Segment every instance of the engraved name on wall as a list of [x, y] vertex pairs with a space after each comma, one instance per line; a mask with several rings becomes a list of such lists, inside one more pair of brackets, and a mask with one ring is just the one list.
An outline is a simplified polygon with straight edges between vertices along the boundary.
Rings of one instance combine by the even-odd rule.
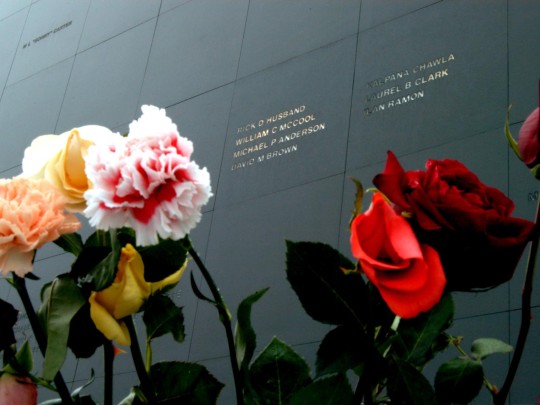
[[62, 24], [36, 37], [31, 40], [27, 41], [22, 44], [22, 49], [27, 49], [34, 45], [38, 44], [40, 42], [49, 38], [53, 35], [57, 34], [62, 31], [66, 30], [68, 28], [72, 25], [73, 21], [69, 21], [67, 22]]
[[235, 148], [232, 155], [231, 171], [236, 171], [277, 159], [297, 152], [302, 149], [302, 144], [312, 137], [322, 133], [326, 130], [328, 124], [306, 105], [298, 105], [242, 125], [236, 129], [234, 144]]
[[384, 112], [396, 107], [423, 99], [429, 91], [429, 86], [437, 82], [449, 79], [451, 72], [451, 67], [456, 58], [455, 53], [448, 53], [448, 54], [424, 61], [411, 67], [402, 69], [398, 71], [370, 81], [365, 84], [365, 89], [368, 93], [365, 97], [365, 103], [363, 111], [365, 115], [370, 116], [376, 113]]

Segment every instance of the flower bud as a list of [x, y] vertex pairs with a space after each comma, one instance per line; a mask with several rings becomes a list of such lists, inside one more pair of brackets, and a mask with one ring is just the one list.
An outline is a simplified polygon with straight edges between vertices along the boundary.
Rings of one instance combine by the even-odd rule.
[[35, 384], [28, 377], [18, 376], [6, 373], [5, 373], [0, 376], [0, 405], [11, 405], [15, 404], [20, 405], [33, 405], [37, 403], [37, 389]]
[[521, 128], [518, 137], [518, 146], [521, 157], [523, 161], [529, 168], [533, 169], [540, 164], [540, 115], [539, 108], [536, 108], [527, 118]]

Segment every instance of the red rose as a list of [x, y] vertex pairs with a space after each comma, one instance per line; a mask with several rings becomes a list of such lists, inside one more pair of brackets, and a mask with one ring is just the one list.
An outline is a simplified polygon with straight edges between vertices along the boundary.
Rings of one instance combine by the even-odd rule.
[[433, 246], [438, 252], [444, 267], [449, 289], [466, 291], [494, 287], [510, 279], [534, 228], [534, 223], [511, 216], [514, 208], [513, 202], [497, 189], [485, 185], [460, 162], [453, 160], [429, 160], [426, 164], [426, 171], [404, 171], [394, 154], [390, 152], [384, 172], [376, 176], [373, 181], [376, 187], [389, 198], [398, 213], [404, 213], [408, 217], [420, 242]]
[[5, 373], [0, 376], [0, 405], [35, 405], [37, 402], [37, 389], [35, 384], [31, 382], [30, 378], [12, 375], [12, 374]]
[[523, 161], [529, 168], [533, 168], [539, 164], [540, 164], [540, 115], [539, 108], [536, 108], [527, 118], [521, 127], [518, 138], [518, 145], [520, 156]]
[[395, 314], [404, 318], [411, 318], [416, 316], [421, 312], [431, 309], [440, 299], [445, 286], [445, 276], [437, 252], [428, 245], [420, 245], [409, 223], [401, 216], [396, 213], [380, 194], [376, 193], [369, 209], [364, 213], [356, 217], [351, 226], [351, 246], [353, 254], [358, 260], [364, 273], [370, 281], [377, 287], [388, 306]]

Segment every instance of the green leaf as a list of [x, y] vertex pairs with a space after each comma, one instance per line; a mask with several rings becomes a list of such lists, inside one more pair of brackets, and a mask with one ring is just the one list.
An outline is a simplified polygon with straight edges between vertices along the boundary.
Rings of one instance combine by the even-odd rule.
[[73, 233], [69, 234], [63, 234], [53, 242], [65, 251], [71, 253], [75, 256], [79, 255], [83, 248], [83, 244], [81, 236], [77, 233]]
[[[74, 401], [75, 405], [96, 405], [96, 402], [89, 396], [81, 396], [80, 394], [82, 390], [88, 386], [95, 380], [93, 368], [91, 371], [91, 375], [90, 379], [81, 386], [77, 387], [76, 389], [71, 392], [71, 396]], [[41, 402], [39, 405], [62, 405], [62, 399], [60, 398], [53, 399]]]
[[132, 389], [129, 394], [118, 403], [118, 405], [131, 405], [135, 403], [136, 395], [136, 394]]
[[72, 274], [79, 279], [82, 284], [87, 284], [92, 291], [100, 291], [109, 286], [113, 281], [115, 277], [122, 247], [116, 236], [116, 231], [112, 230], [109, 232], [97, 231], [88, 238], [83, 249], [75, 261], [72, 267]]
[[364, 193], [364, 189], [362, 183], [358, 180], [353, 178], [352, 181], [354, 182], [356, 189], [354, 205], [351, 218], [349, 222], [349, 229], [350, 229], [352, 222], [356, 216], [358, 216], [361, 212]]
[[304, 405], [308, 404], [327, 405], [336, 405], [334, 404], [344, 405], [353, 404], [353, 400], [354, 394], [344, 374], [337, 374], [330, 377], [318, 380], [308, 385], [300, 390], [291, 398], [290, 405]]
[[206, 368], [201, 365], [195, 363], [177, 362], [163, 362], [154, 364], [151, 368], [151, 378], [153, 382], [159, 404], [207, 405], [215, 404], [220, 392], [224, 385], [208, 372]]
[[243, 300], [240, 304], [237, 311], [237, 322], [235, 328], [235, 346], [237, 359], [241, 372], [246, 371], [253, 356], [256, 346], [256, 334], [251, 323], [251, 313], [252, 305], [260, 299], [268, 290], [268, 288], [264, 288], [252, 294]]
[[292, 395], [311, 382], [308, 365], [291, 347], [274, 337], [270, 343], [255, 360], [250, 368], [249, 374], [250, 386], [254, 392], [256, 398], [265, 403], [280, 404], [287, 402]]
[[33, 273], [27, 273], [25, 276], [26, 279], [30, 279], [36, 281], [41, 279]]
[[109, 255], [111, 251], [110, 247], [100, 246], [87, 246], [85, 245], [83, 249], [77, 257], [71, 267], [71, 273], [73, 277], [79, 280], [84, 284], [89, 284], [91, 289], [93, 289], [94, 278], [92, 271]]
[[479, 360], [482, 360], [488, 356], [495, 353], [508, 353], [514, 350], [512, 346], [500, 340], [492, 338], [480, 338], [473, 341], [471, 348], [471, 352], [474, 357]]
[[28, 340], [26, 340], [21, 346], [17, 352], [15, 358], [19, 366], [24, 370], [29, 373], [33, 370], [33, 361], [32, 352]]
[[43, 368], [43, 378], [47, 380], [52, 380], [60, 369], [65, 359], [71, 319], [86, 302], [75, 282], [70, 276], [63, 275], [56, 278], [49, 287], [49, 293], [45, 295], [49, 298], [41, 305], [40, 312], [45, 314], [45, 320], [47, 335], [47, 346]]
[[90, 305], [87, 301], [74, 316], [71, 321], [70, 326], [68, 342], [68, 346], [77, 358], [89, 358], [94, 354], [97, 348], [101, 346], [104, 342], [108, 341], [100, 331], [96, 327], [90, 316]]
[[363, 325], [366, 318], [368, 293], [366, 286], [361, 274], [354, 272], [349, 272], [345, 274], [344, 270], [354, 270], [354, 265], [337, 251], [326, 244], [306, 242], [296, 242], [287, 241], [287, 278], [296, 293], [308, 315], [320, 322], [339, 325], [352, 322]]
[[9, 363], [4, 366], [0, 371], [5, 372], [16, 375], [23, 374], [30, 374], [33, 368], [33, 359], [31, 349], [27, 339], [21, 346], [15, 355], [11, 358]]
[[0, 351], [4, 350], [16, 342], [13, 327], [17, 321], [18, 315], [18, 311], [11, 304], [4, 300], [0, 299], [0, 326], [1, 324], [0, 333]]
[[418, 367], [424, 366], [428, 361], [432, 359], [437, 352], [447, 347], [447, 345], [440, 346], [441, 340], [448, 340], [443, 335], [444, 331], [450, 327], [453, 319], [454, 309], [452, 298], [450, 294], [444, 294], [439, 303], [429, 311], [411, 319], [401, 320], [397, 333], [397, 337], [394, 344], [394, 351], [400, 358]]
[[190, 274], [190, 283], [193, 291], [196, 297], [202, 300], [212, 303], [213, 305], [217, 305], [217, 303], [213, 300], [203, 294], [198, 287], [194, 278], [193, 273], [192, 271]]
[[87, 381], [82, 385], [74, 389], [71, 394], [74, 397], [79, 397], [82, 390], [90, 385], [94, 382], [95, 378], [95, 374], [93, 369], [91, 369], [90, 377], [88, 381]]
[[161, 294], [157, 294], [150, 297], [146, 302], [143, 316], [143, 320], [146, 326], [146, 332], [148, 341], [164, 335], [170, 333], [177, 342], [183, 342], [185, 338], [183, 310], [175, 305], [171, 298]]
[[324, 338], [318, 349], [316, 362], [317, 376], [321, 376], [338, 372], [345, 372], [350, 369], [360, 366], [366, 358], [367, 354], [367, 349], [366, 338], [364, 332], [357, 329], [344, 326], [338, 326], [337, 328], [329, 332]]
[[504, 129], [506, 137], [508, 141], [509, 145], [517, 157], [521, 160], [523, 160], [520, 155], [518, 144], [511, 134], [509, 124], [509, 117], [511, 109], [511, 105], [510, 105], [507, 110]]
[[397, 359], [388, 378], [388, 393], [393, 402], [402, 405], [436, 405], [436, 398], [433, 389], [427, 379], [410, 363]]
[[435, 379], [435, 389], [438, 399], [444, 402], [449, 402], [459, 404], [466, 404], [473, 400], [478, 394], [483, 384], [483, 379], [484, 375], [481, 363], [467, 358], [455, 358], [445, 363], [438, 369]]
[[147, 282], [157, 282], [178, 271], [184, 264], [187, 258], [187, 252], [184, 240], [175, 241], [167, 239], [165, 240], [160, 240], [159, 244], [145, 247], [137, 247], [137, 250], [141, 256], [145, 267], [144, 277]]
[[[532, 174], [536, 179], [540, 179], [540, 164], [537, 164], [536, 166], [531, 169], [530, 170]], [[27, 273], [30, 274], [32, 273]]]

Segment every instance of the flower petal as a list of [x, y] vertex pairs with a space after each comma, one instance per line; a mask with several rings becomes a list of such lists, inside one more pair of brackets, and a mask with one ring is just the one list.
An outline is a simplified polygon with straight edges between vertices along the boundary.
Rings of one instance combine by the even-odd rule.
[[122, 345], [129, 346], [131, 342], [130, 336], [126, 325], [122, 322], [117, 321], [100, 303], [96, 301], [96, 293], [92, 292], [89, 298], [90, 308], [90, 316], [97, 329], [110, 340], [114, 340]]

